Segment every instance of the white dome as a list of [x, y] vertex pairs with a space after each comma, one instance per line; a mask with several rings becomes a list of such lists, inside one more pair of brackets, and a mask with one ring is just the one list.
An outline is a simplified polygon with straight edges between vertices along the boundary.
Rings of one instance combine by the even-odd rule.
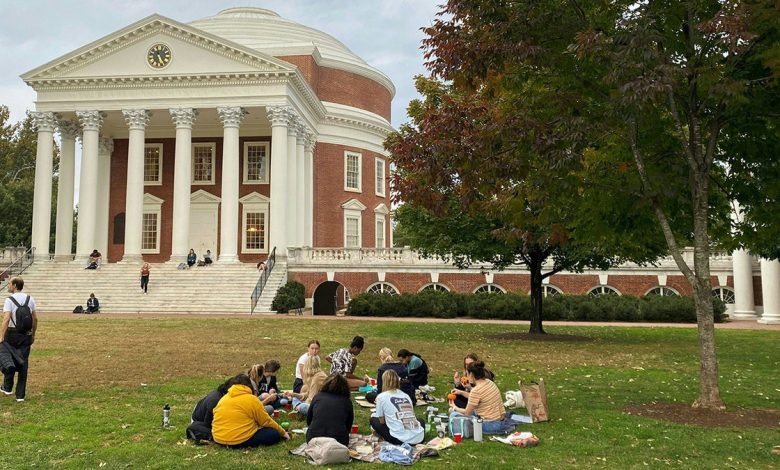
[[374, 80], [386, 87], [394, 96], [395, 88], [391, 81], [384, 73], [369, 65], [337, 39], [323, 32], [281, 17], [275, 12], [267, 9], [251, 7], [237, 7], [220, 11], [217, 15], [194, 21], [188, 24], [194, 27], [266, 54], [276, 56], [311, 55], [314, 48], [318, 49], [321, 58], [320, 65], [349, 71]]

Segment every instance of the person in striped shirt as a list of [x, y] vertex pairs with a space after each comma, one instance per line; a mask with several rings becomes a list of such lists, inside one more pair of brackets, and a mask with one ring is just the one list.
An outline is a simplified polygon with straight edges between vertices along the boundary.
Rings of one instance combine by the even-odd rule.
[[477, 416], [483, 419], [483, 434], [506, 434], [513, 431], [517, 423], [508, 418], [503, 403], [501, 392], [496, 384], [487, 377], [488, 372], [483, 361], [475, 361], [467, 365], [467, 374], [470, 381], [474, 385], [469, 395], [466, 407], [462, 408], [455, 405], [453, 401], [450, 401], [450, 422], [457, 416]]

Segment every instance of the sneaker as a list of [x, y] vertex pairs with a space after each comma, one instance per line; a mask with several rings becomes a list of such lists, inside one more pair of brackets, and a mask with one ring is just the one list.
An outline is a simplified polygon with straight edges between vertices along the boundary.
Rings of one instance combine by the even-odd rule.
[[26, 400], [23, 398], [17, 398], [16, 401], [19, 402], [23, 402]]
[[0, 392], [1, 392], [6, 395], [10, 395], [14, 392], [4, 390], [1, 386], [0, 388]]

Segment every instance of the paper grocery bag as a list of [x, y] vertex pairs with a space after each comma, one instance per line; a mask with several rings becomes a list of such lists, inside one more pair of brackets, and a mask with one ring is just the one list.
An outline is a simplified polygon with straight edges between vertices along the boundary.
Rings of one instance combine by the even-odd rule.
[[520, 383], [520, 389], [528, 411], [534, 423], [549, 421], [549, 412], [545, 385], [543, 379], [539, 379], [538, 383], [534, 382], [528, 383]]

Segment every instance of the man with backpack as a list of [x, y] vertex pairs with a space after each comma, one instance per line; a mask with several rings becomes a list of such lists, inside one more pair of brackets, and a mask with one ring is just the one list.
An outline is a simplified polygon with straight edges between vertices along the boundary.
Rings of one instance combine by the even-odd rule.
[[0, 392], [6, 395], [12, 395], [14, 382], [14, 373], [18, 373], [18, 379], [16, 389], [16, 396], [17, 402], [24, 402], [31, 346], [34, 342], [37, 328], [37, 320], [35, 300], [30, 296], [21, 292], [25, 282], [19, 277], [9, 280], [8, 291], [11, 295], [4, 301], [2, 325], [0, 327], [0, 343], [4, 342], [19, 351], [23, 364], [17, 364], [16, 371], [6, 372]]

